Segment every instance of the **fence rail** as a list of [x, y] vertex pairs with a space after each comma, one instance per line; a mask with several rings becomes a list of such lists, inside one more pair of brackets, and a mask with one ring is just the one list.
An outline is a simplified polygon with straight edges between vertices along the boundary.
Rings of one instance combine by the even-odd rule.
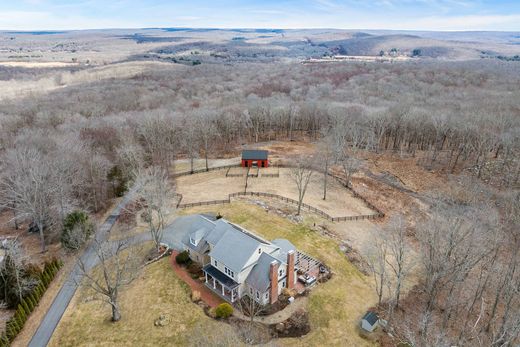
[[[302, 202], [301, 207], [306, 209], [332, 222], [366, 220], [370, 220], [379, 218], [383, 218], [385, 214], [371, 203], [363, 196], [356, 191], [351, 185], [346, 183], [345, 179], [330, 172], [326, 173], [335, 179], [346, 188], [352, 192], [353, 196], [363, 201], [368, 207], [376, 212], [375, 214], [350, 216], [334, 217], [321, 210]], [[181, 204], [183, 198], [182, 194], [176, 194], [179, 199], [176, 207], [180, 209], [202, 206], [222, 204], [227, 204], [231, 203], [231, 198], [241, 196], [253, 196], [273, 198], [289, 203], [298, 205], [299, 201], [276, 194], [260, 192], [237, 192], [228, 195], [228, 199], [197, 202]], [[239, 163], [238, 164], [228, 165], [209, 168], [208, 170], [202, 169], [174, 174], [173, 177], [178, 177], [218, 170], [222, 170], [226, 169], [226, 177], [240, 177], [244, 174], [229, 174], [230, 169], [236, 167], [240, 167]], [[275, 174], [262, 174], [263, 177], [279, 177], [279, 172]], [[250, 167], [246, 174], [249, 177], [258, 177], [258, 170], [256, 174], [249, 174]], [[278, 167], [290, 168], [294, 166], [279, 163]]]
[[192, 171], [188, 171], [177, 173], [175, 173], [171, 176], [174, 178], [191, 175], [194, 174], [202, 173], [219, 170], [229, 169], [235, 167], [239, 167], [239, 164], [231, 164], [233, 165], [228, 165], [212, 167], [194, 170]]

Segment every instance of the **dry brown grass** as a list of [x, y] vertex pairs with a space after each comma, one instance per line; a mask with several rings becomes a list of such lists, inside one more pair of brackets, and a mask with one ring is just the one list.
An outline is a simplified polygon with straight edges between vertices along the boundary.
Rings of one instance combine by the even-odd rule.
[[373, 342], [363, 339], [358, 333], [357, 327], [359, 320], [366, 310], [376, 303], [376, 298], [369, 278], [361, 274], [346, 258], [341, 252], [336, 241], [322, 236], [313, 231], [305, 224], [295, 224], [284, 218], [270, 214], [268, 219], [265, 218], [265, 212], [262, 208], [245, 203], [234, 202], [230, 205], [199, 207], [183, 211], [183, 213], [220, 212], [225, 218], [261, 235], [269, 240], [277, 238], [287, 238], [301, 250], [323, 261], [330, 266], [334, 274], [331, 280], [314, 288], [309, 298], [309, 308], [312, 330], [308, 335], [299, 339], [282, 339], [277, 341], [280, 345], [295, 346], [323, 346], [326, 342], [326, 346], [373, 346]]
[[[180, 177], [177, 180], [177, 192], [183, 194], [183, 203], [189, 203], [203, 201], [227, 199], [229, 194], [243, 191], [245, 183], [245, 169], [233, 169], [233, 173], [244, 171], [244, 177], [225, 177], [225, 171], [223, 170]], [[323, 200], [323, 176], [316, 172], [312, 177], [303, 201], [335, 217], [370, 214], [374, 213], [360, 200], [356, 198], [338, 182], [329, 178], [328, 185], [327, 200]], [[250, 177], [248, 181], [248, 191], [266, 192], [280, 195], [297, 200], [298, 192], [295, 184], [290, 177], [290, 169], [279, 168], [280, 178], [264, 177]], [[270, 168], [269, 173], [278, 169]]]
[[[50, 346], [108, 346], [119, 345], [148, 346], [187, 345], [191, 332], [200, 331], [221, 331], [223, 335], [232, 333], [229, 325], [217, 322], [207, 317], [198, 306], [190, 302], [188, 287], [171, 271], [167, 258], [159, 262], [148, 266], [132, 285], [121, 293], [121, 304], [123, 319], [117, 323], [110, 323], [110, 311], [108, 307], [90, 299], [93, 294], [83, 288], [76, 293], [50, 342]], [[295, 224], [282, 217], [271, 215], [266, 221], [264, 209], [250, 204], [235, 202], [229, 205], [214, 207], [201, 207], [183, 211], [183, 214], [220, 211], [227, 218], [269, 239], [280, 238], [287, 238], [300, 249], [320, 259], [329, 265], [335, 274], [329, 282], [319, 285], [310, 293], [308, 309], [310, 313], [312, 329], [307, 336], [297, 339], [281, 339], [275, 342], [280, 345], [295, 346], [322, 346], [325, 340], [329, 346], [374, 346], [373, 342], [364, 339], [358, 334], [357, 327], [359, 319], [368, 307], [374, 304], [376, 300], [369, 279], [361, 274], [345, 257], [340, 251], [335, 241], [317, 234], [305, 225]], [[167, 326], [162, 328], [154, 327], [153, 322], [162, 314], [168, 315], [173, 321]], [[139, 248], [141, 252], [149, 247], [150, 243]]]
[[[207, 317], [200, 307], [190, 301], [189, 288], [178, 278], [170, 267], [169, 258], [165, 258], [160, 261], [146, 267], [138, 278], [127, 288], [121, 292], [120, 297], [122, 320], [114, 324], [110, 320], [110, 308], [99, 301], [92, 300], [93, 294], [90, 290], [82, 288], [75, 295], [58, 326], [48, 346], [177, 346], [186, 345], [190, 331], [197, 323], [203, 323], [207, 329], [224, 331], [231, 328], [226, 324], [217, 322]], [[165, 315], [171, 318], [171, 323], [164, 327], [154, 327], [154, 321], [161, 315]], [[140, 255], [152, 246], [149, 242], [144, 245], [136, 248], [132, 251]]]

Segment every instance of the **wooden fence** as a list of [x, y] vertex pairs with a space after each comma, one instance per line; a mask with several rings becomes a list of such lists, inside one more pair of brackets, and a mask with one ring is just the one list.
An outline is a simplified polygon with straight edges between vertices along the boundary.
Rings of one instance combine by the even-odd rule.
[[[386, 215], [363, 196], [353, 189], [350, 184], [346, 184], [345, 179], [330, 172], [326, 173], [335, 179], [347, 189], [351, 191], [353, 196], [363, 201], [368, 207], [376, 212], [375, 214], [350, 216], [334, 217], [319, 209], [305, 203], [301, 204], [302, 208], [312, 212], [332, 222], [348, 221], [367, 220], [382, 218]], [[272, 193], [256, 192], [249, 192], [246, 191], [229, 194], [227, 199], [219, 200], [214, 200], [198, 202], [181, 204], [183, 198], [182, 194], [176, 194], [178, 199], [177, 208], [181, 209], [209, 205], [226, 204], [230, 203], [232, 197], [245, 196], [253, 196], [273, 198], [292, 204], [298, 205], [298, 201], [296, 200]], [[238, 165], [226, 165], [224, 166], [214, 167], [207, 169], [202, 169], [174, 174], [173, 177], [178, 177], [217, 170], [222, 170], [227, 169], [226, 173], [226, 177], [239, 177], [243, 174], [229, 174], [230, 169], [234, 167], [241, 167]], [[249, 177], [258, 177], [258, 167], [256, 174], [249, 174], [250, 168], [248, 168], [246, 175]], [[262, 174], [263, 177], [279, 177], [279, 172], [276, 174]], [[279, 164], [278, 167], [283, 167], [290, 168], [290, 165]]]
[[237, 164], [233, 164], [231, 165], [227, 165], [214, 167], [199, 169], [191, 171], [182, 172], [178, 173], [175, 173], [171, 176], [174, 178], [195, 174], [219, 170], [229, 169], [235, 167], [239, 167], [239, 165]]
[[[214, 200], [190, 203], [180, 204], [181, 199], [177, 205], [177, 208], [182, 209], [200, 206], [227, 204], [231, 203], [231, 198], [242, 196], [252, 196], [272, 198], [280, 200], [287, 203], [298, 205], [298, 201], [293, 199], [282, 196], [277, 194], [260, 192], [236, 192], [228, 195], [228, 199], [218, 200]], [[305, 203], [301, 203], [302, 208], [314, 213], [332, 222], [349, 221], [373, 219], [384, 217], [381, 213], [366, 215], [347, 216], [339, 217], [333, 217], [323, 211]]]

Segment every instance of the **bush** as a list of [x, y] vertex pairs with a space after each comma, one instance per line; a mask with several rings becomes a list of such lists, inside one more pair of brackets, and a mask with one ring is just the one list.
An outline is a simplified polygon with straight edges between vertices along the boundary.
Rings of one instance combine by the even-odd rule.
[[188, 264], [192, 261], [191, 260], [189, 256], [189, 253], [186, 251], [184, 251], [180, 253], [175, 258], [177, 263], [182, 265], [183, 264]]
[[200, 265], [196, 263], [190, 263], [188, 266], [187, 271], [191, 274], [193, 274], [198, 275], [202, 270], [202, 269]]
[[61, 242], [64, 247], [70, 250], [76, 250], [80, 248], [88, 239], [92, 235], [94, 228], [93, 223], [91, 222], [87, 213], [82, 211], [77, 210], [70, 213], [65, 217], [61, 238]]
[[217, 318], [227, 318], [232, 315], [233, 311], [233, 307], [230, 304], [226, 303], [222, 303], [216, 307], [215, 313]]

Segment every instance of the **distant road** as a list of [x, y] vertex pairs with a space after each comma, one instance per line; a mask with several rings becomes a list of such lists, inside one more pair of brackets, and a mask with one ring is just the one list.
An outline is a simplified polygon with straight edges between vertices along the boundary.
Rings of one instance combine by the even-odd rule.
[[[54, 331], [71, 300], [74, 295], [82, 276], [78, 263], [76, 263], [51, 305], [30, 342], [28, 347], [42, 347], [47, 346]], [[122, 200], [113, 210], [110, 216], [108, 216], [104, 222], [99, 228], [95, 236], [98, 241], [103, 241], [107, 239], [109, 232], [112, 228], [120, 215], [121, 211], [132, 198], [134, 190], [128, 192]], [[94, 243], [91, 243], [85, 250], [81, 256], [81, 259], [88, 269], [96, 264], [96, 257], [94, 249]]]

